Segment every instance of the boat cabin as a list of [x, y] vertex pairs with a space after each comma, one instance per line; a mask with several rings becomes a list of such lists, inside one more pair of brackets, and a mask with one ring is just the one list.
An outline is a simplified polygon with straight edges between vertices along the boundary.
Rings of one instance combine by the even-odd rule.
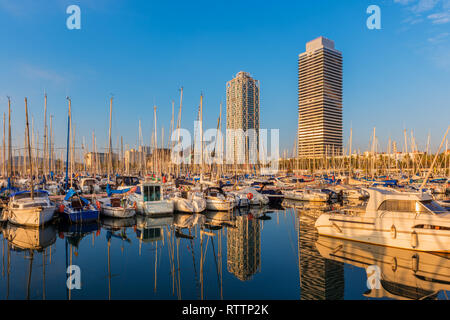
[[145, 183], [141, 185], [141, 190], [144, 202], [160, 201], [163, 200], [163, 196], [162, 187], [160, 184], [156, 183]]
[[375, 218], [381, 211], [400, 212], [422, 214], [436, 214], [449, 213], [437, 203], [433, 199], [430, 194], [417, 192], [402, 192], [394, 190], [390, 190], [373, 188], [368, 188], [364, 190], [371, 194], [366, 208], [366, 212], [365, 216], [371, 216]]

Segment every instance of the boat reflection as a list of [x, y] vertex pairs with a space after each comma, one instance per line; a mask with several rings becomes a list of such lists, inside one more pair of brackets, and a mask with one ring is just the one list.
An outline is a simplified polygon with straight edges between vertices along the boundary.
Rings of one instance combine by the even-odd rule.
[[136, 236], [140, 242], [140, 248], [142, 243], [151, 242], [161, 240], [163, 240], [164, 234], [164, 227], [172, 225], [174, 218], [173, 216], [157, 217], [149, 216], [145, 216], [138, 214], [136, 216]]
[[48, 224], [38, 228], [32, 227], [21, 226], [10, 223], [4, 223], [2, 227], [3, 238], [7, 240], [7, 272], [6, 299], [9, 299], [10, 289], [11, 267], [11, 251], [20, 252], [25, 252], [24, 258], [29, 260], [28, 269], [26, 299], [30, 299], [33, 264], [36, 253], [42, 253], [42, 286], [42, 298], [46, 299], [46, 278], [47, 250], [50, 247], [49, 263], [51, 263], [51, 247], [56, 241], [57, 229], [54, 224]]
[[8, 240], [12, 250], [18, 251], [23, 250], [33, 250], [41, 252], [47, 247], [51, 245], [56, 242], [57, 231], [56, 227], [52, 224], [46, 225], [42, 227], [37, 228], [21, 226], [10, 223], [7, 223], [3, 230], [3, 234], [4, 238]]
[[134, 227], [136, 224], [136, 220], [135, 216], [130, 217], [126, 218], [117, 218], [102, 216], [100, 221], [101, 223], [102, 228], [109, 230], [118, 230], [120, 229]]
[[334, 261], [341, 262], [365, 269], [369, 266], [378, 266], [380, 271], [380, 284], [379, 289], [370, 289], [362, 295], [366, 297], [371, 298], [388, 298], [406, 300], [429, 299], [436, 299], [440, 291], [446, 291], [450, 290], [450, 256], [424, 252], [420, 252], [403, 249], [380, 246], [345, 240], [319, 236], [316, 242], [316, 248], [324, 258]]

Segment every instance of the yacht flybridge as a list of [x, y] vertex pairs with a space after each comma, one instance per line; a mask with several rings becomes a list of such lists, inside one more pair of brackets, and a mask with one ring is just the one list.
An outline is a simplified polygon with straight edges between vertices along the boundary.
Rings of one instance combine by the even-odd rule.
[[444, 252], [450, 252], [450, 213], [443, 208], [427, 193], [411, 192], [402, 192], [391, 190], [372, 188], [367, 188], [370, 197], [365, 210], [345, 210], [323, 213], [317, 220], [315, 224], [319, 234], [334, 237], [393, 247], [423, 251]]

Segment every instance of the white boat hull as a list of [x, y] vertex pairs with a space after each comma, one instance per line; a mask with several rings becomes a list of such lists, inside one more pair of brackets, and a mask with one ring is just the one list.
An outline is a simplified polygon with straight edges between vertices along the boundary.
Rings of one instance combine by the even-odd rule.
[[227, 200], [215, 199], [206, 199], [206, 208], [207, 210], [218, 211], [228, 211], [233, 209], [235, 205], [235, 203], [231, 201]]
[[180, 198], [173, 198], [174, 206], [174, 210], [176, 211], [188, 213], [198, 213], [203, 212], [206, 208], [206, 200], [205, 200], [201, 198], [188, 199]]
[[35, 207], [23, 209], [9, 209], [8, 216], [8, 221], [15, 224], [19, 225], [30, 226], [40, 226], [52, 220], [55, 212], [56, 206], [49, 206], [47, 207]]
[[[317, 220], [315, 226], [320, 235], [386, 246], [413, 250], [435, 252], [450, 252], [450, 221], [441, 223], [427, 221], [427, 219], [415, 219], [413, 214], [410, 219], [403, 219], [401, 220], [385, 216], [381, 219], [377, 218], [352, 217], [341, 214], [322, 214]], [[425, 224], [436, 225], [445, 225], [447, 229], [432, 229], [417, 227]]]
[[133, 217], [136, 213], [135, 209], [131, 208], [114, 207], [108, 206], [102, 206], [102, 212], [101, 210], [102, 215], [109, 217], [120, 218], [128, 218]]
[[160, 201], [137, 202], [137, 207], [136, 211], [141, 214], [144, 215], [157, 215], [172, 214], [174, 211], [174, 205], [173, 201], [169, 200], [164, 200]]

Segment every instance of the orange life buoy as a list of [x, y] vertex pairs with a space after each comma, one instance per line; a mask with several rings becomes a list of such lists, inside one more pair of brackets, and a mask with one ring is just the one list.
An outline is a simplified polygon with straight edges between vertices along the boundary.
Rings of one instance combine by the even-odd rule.
[[253, 195], [250, 191], [247, 195], [247, 197], [250, 201], [253, 197]]

